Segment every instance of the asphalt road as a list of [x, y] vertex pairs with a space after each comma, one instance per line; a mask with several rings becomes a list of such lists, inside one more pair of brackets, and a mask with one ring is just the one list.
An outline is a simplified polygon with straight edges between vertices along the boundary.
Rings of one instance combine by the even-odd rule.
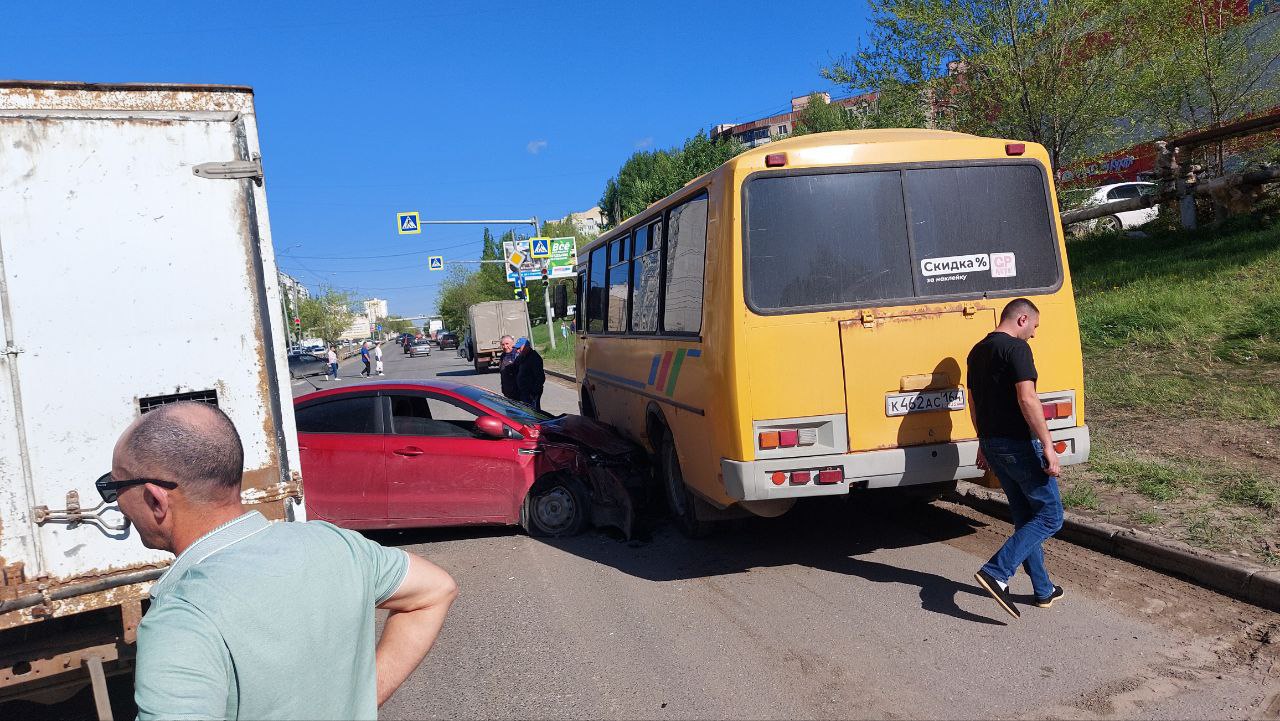
[[[453, 573], [462, 590], [435, 651], [381, 711], [382, 718], [662, 718], [1280, 718], [1280, 616], [1099, 554], [1053, 540], [1046, 549], [1049, 568], [1068, 595], [1047, 611], [1024, 605], [1022, 620], [1011, 620], [973, 583], [972, 574], [1009, 533], [1007, 524], [947, 502], [898, 513], [828, 498], [777, 519], [740, 522], [705, 540], [689, 541], [659, 518], [631, 542], [599, 530], [551, 542], [535, 540], [508, 528], [423, 530], [373, 534], [376, 539], [428, 557]], [[389, 348], [384, 357], [388, 378], [447, 378], [497, 388], [496, 373], [478, 375], [451, 350], [411, 360]], [[576, 396], [569, 387], [549, 379], [544, 404], [551, 412], [576, 411]], [[1019, 575], [1014, 592], [1030, 594], [1029, 583]]]

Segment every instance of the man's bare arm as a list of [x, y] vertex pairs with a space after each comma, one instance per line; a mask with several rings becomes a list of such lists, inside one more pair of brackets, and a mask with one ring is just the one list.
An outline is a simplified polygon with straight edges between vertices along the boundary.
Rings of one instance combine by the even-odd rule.
[[457, 595], [457, 586], [451, 576], [438, 566], [414, 554], [408, 554], [409, 564], [405, 578], [398, 590], [378, 607], [392, 611], [385, 623], [376, 651], [377, 687], [377, 702], [380, 707], [420, 664], [433, 645], [441, 629], [450, 606]]
[[1051, 476], [1058, 477], [1061, 472], [1060, 462], [1052, 441], [1043, 413], [1043, 406], [1036, 391], [1035, 382], [1030, 380], [1016, 382], [1016, 390], [1019, 406], [1023, 416], [1034, 436], [1041, 442], [1047, 465], [1044, 472]]

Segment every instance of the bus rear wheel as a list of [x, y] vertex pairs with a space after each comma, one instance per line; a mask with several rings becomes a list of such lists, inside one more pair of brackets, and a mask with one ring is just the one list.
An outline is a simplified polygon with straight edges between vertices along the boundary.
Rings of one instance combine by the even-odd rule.
[[659, 472], [669, 508], [676, 526], [685, 535], [691, 538], [702, 538], [708, 536], [713, 529], [712, 522], [701, 520], [697, 517], [697, 506], [705, 502], [695, 496], [689, 489], [684, 481], [674, 440], [669, 430], [664, 432], [659, 452]]

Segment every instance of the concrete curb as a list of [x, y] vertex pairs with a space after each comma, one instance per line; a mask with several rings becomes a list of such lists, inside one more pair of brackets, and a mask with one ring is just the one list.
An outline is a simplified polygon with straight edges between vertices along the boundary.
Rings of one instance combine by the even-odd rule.
[[[1229, 557], [1156, 536], [1146, 532], [1092, 520], [1066, 512], [1063, 527], [1056, 537], [1071, 543], [1124, 559], [1152, 569], [1181, 577], [1221, 593], [1272, 611], [1280, 611], [1280, 570]], [[1005, 520], [1009, 520], [1008, 503], [1002, 494], [961, 480], [954, 499], [965, 505]]]
[[577, 380], [575, 376], [557, 371], [544, 368], [544, 373], [549, 376], [568, 382], [575, 385]]

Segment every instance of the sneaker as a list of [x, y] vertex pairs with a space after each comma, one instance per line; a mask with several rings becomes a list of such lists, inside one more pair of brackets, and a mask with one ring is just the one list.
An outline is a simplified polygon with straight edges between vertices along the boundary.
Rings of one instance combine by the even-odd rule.
[[1039, 608], [1050, 608], [1056, 600], [1062, 598], [1064, 595], [1064, 590], [1059, 586], [1055, 585], [1054, 590], [1049, 596], [1042, 598], [1037, 598], [1033, 601], [1033, 605]]
[[996, 579], [980, 569], [974, 576], [981, 587], [989, 593], [1004, 610], [1016, 619], [1020, 618], [1020, 612], [1014, 604], [1006, 588], [1002, 588]]

